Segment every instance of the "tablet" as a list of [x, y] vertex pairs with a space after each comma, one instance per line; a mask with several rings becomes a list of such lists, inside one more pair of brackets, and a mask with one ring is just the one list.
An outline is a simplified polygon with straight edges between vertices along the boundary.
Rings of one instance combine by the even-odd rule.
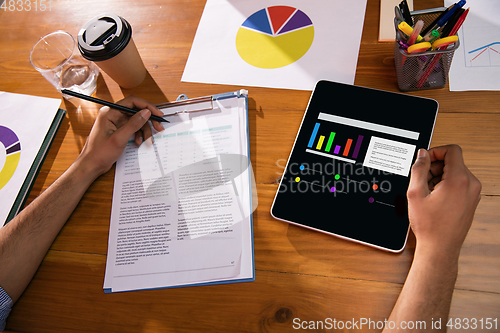
[[431, 99], [326, 81], [319, 81], [314, 89], [285, 169], [271, 209], [272, 216], [277, 219], [392, 252], [399, 252], [404, 249], [409, 231], [406, 193], [409, 183], [411, 167], [420, 148], [429, 148], [439, 104]]

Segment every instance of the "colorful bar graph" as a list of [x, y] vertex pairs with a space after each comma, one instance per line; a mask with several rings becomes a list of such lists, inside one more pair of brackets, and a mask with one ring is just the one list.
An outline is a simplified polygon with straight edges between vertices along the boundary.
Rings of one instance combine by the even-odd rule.
[[352, 139], [348, 139], [344, 150], [343, 152], [343, 156], [347, 156], [349, 152], [352, 142]]
[[356, 143], [355, 148], [353, 153], [352, 158], [356, 159], [358, 156], [359, 151], [364, 137], [365, 136], [359, 135]]
[[312, 133], [308, 144], [308, 148], [312, 148], [317, 134], [320, 126], [320, 123], [316, 123]]
[[335, 132], [331, 132], [331, 133], [328, 140], [325, 150], [326, 152], [330, 152], [330, 151], [334, 138], [336, 134]]
[[317, 150], [321, 150], [321, 148], [325, 138], [325, 136], [320, 136], [320, 137], [317, 144], [316, 148]]
[[[315, 148], [315, 150], [325, 150], [323, 151], [330, 154], [333, 149], [333, 153], [337, 155], [342, 155], [347, 157], [352, 152], [352, 158], [355, 159], [358, 157], [363, 142], [364, 136], [359, 134], [355, 144], [353, 144], [353, 139], [347, 139], [345, 146], [337, 145], [333, 144], [337, 135], [337, 132], [331, 132], [327, 135], [319, 135], [320, 123], [316, 123], [310, 137], [307, 147], [310, 148]], [[355, 148], [351, 152], [351, 147]], [[317, 141], [316, 140], [317, 137], [319, 137]]]

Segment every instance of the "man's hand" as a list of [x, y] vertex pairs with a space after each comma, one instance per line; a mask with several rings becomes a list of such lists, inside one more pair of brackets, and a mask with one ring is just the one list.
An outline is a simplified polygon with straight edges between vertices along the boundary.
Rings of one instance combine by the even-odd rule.
[[[124, 150], [130, 137], [135, 134], [135, 142], [139, 145], [145, 140], [152, 136], [152, 131], [147, 121], [152, 114], [163, 117], [163, 113], [151, 103], [132, 95], [116, 103], [131, 108], [137, 108], [142, 110], [131, 117], [117, 110], [106, 107], [101, 108], [87, 141], [80, 155], [79, 159], [88, 169], [96, 178], [100, 175], [108, 171], [114, 163], [120, 157]], [[158, 131], [162, 131], [163, 127], [161, 123], [152, 120], [153, 127]]]
[[[400, 324], [404, 322], [425, 322], [426, 328], [420, 328], [418, 332], [432, 332], [439, 331], [430, 324], [437, 319], [446, 324], [448, 318], [453, 291], [458, 271], [458, 261], [460, 250], [473, 220], [474, 213], [480, 198], [481, 185], [477, 178], [468, 170], [463, 161], [461, 147], [454, 145], [432, 148], [428, 151], [423, 149], [419, 150], [417, 159], [412, 168], [409, 188], [407, 192], [410, 224], [417, 240], [414, 258], [410, 271], [397, 302], [388, 320], [394, 323], [395, 330], [386, 328], [383, 332], [405, 332], [414, 331], [403, 329]], [[441, 325], [440, 331], [446, 331], [446, 325]]]
[[417, 240], [417, 248], [428, 250], [432, 253], [458, 257], [462, 245], [472, 222], [474, 213], [480, 199], [481, 184], [475, 176], [468, 170], [463, 161], [461, 148], [455, 145], [432, 148], [428, 151], [421, 149], [412, 170], [409, 188], [407, 193], [408, 199], [410, 224]]
[[[102, 108], [97, 118], [86, 143], [78, 159], [50, 186], [10, 222], [0, 229], [0, 284], [14, 302], [18, 299], [28, 284], [53, 241], [77, 205], [87, 189], [98, 176], [110, 169], [113, 164], [122, 154], [131, 136], [135, 134], [135, 140], [139, 145], [145, 139], [151, 137], [152, 131], [147, 121], [152, 113], [159, 116], [163, 115], [153, 104], [134, 96], [129, 96], [118, 103], [131, 108], [135, 107], [143, 110], [131, 117], [113, 109]], [[164, 127], [157, 122], [153, 122], [154, 129], [161, 131]]]

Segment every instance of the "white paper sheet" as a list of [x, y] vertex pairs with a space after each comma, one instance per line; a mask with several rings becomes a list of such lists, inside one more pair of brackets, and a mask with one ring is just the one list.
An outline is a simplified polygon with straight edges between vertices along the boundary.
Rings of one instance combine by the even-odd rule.
[[246, 114], [241, 114], [237, 99], [216, 101], [214, 111], [181, 114], [169, 117], [170, 122], [164, 131], [154, 135], [154, 141], [148, 140], [138, 148], [131, 139], [122, 157], [117, 162], [104, 288], [117, 292], [121, 291], [167, 287], [248, 278], [253, 275], [251, 229], [248, 166], [248, 142], [246, 124]]
[[[451, 68], [449, 74], [449, 81], [450, 91], [485, 90], [500, 90], [500, 2], [497, 0], [470, 0], [466, 2], [470, 9], [469, 13], [459, 32], [460, 48], [455, 52]], [[456, 2], [455, 0], [445, 0], [445, 5], [449, 6]]]
[[[394, 23], [395, 11], [395, 7], [398, 7], [402, 0], [381, 0], [380, 5], [379, 35], [379, 42], [395, 42], [395, 28]], [[409, 0], [407, 1], [410, 11], [413, 11], [413, 0]]]
[[368, 147], [363, 166], [408, 177], [410, 170], [412, 160], [416, 146], [401, 142], [372, 136]]
[[[0, 181], [3, 185], [0, 189], [0, 228], [2, 227], [26, 178], [34, 160], [61, 104], [61, 100], [28, 95], [0, 92], [0, 124], [2, 128], [0, 132]], [[17, 144], [21, 144], [8, 154], [7, 150]], [[18, 163], [13, 157], [19, 158]], [[8, 171], [10, 167], [14, 172]]]
[[[184, 72], [182, 81], [282, 88], [305, 90], [312, 90], [318, 80], [325, 79], [353, 85], [355, 74], [367, 0], [316, 0], [312, 1], [286, 0], [272, 4], [267, 1], [225, 0], [208, 0], [200, 22]], [[277, 23], [273, 36], [269, 37], [264, 32], [265, 28], [250, 31], [246, 39], [237, 41], [242, 26], [250, 16], [265, 9], [276, 5], [296, 8], [304, 21], [293, 30], [282, 33], [287, 23], [279, 21], [281, 13], [272, 14], [267, 13], [271, 28], [269, 32], [273, 33], [273, 18]], [[311, 38], [305, 31], [314, 31], [312, 43], [305, 54], [295, 61], [291, 60], [289, 65], [278, 67], [287, 61], [277, 64], [270, 64], [271, 68], [258, 67], [247, 62], [249, 58], [242, 50], [242, 45], [249, 45], [249, 41], [254, 41], [258, 52], [252, 58], [275, 52], [276, 57], [296, 57], [295, 50], [303, 47], [299, 40]], [[312, 25], [307, 24], [303, 14], [309, 18]], [[288, 23], [292, 21], [296, 13], [290, 15]], [[288, 33], [288, 41], [283, 40]], [[280, 44], [279, 39], [285, 44]]]

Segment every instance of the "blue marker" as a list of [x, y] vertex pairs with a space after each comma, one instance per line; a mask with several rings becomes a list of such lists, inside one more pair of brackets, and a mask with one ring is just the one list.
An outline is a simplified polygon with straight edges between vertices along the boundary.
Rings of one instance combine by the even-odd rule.
[[461, 0], [458, 2], [445, 13], [442, 18], [440, 18], [434, 26], [430, 27], [429, 27], [425, 30], [428, 31], [423, 37], [425, 40], [425, 38], [429, 39], [432, 35], [432, 31], [441, 27], [446, 23], [455, 12], [458, 9], [464, 6], [466, 2], [466, 0]]
[[461, 0], [452, 7], [437, 23], [438, 26], [441, 27], [444, 25], [457, 9], [462, 7], [465, 5], [466, 1], [467, 0]]

